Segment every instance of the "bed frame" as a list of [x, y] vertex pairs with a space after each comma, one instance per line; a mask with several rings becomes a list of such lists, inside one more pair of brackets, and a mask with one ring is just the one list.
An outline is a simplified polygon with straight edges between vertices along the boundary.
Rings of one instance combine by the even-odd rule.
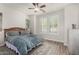
[[9, 48], [14, 51], [18, 54], [20, 54], [16, 47], [11, 44], [5, 39], [6, 37], [6, 33], [12, 31], [16, 31], [21, 32], [22, 31], [26, 31], [26, 29], [18, 27], [11, 27], [13, 28], [4, 29], [4, 37], [5, 45]]
[[[5, 37], [4, 38], [6, 38], [6, 33], [12, 31], [16, 31], [21, 32], [22, 31], [26, 31], [28, 30], [23, 28], [17, 27], [11, 27], [13, 28], [4, 29], [4, 35]], [[11, 44], [5, 39], [4, 39], [5, 43], [6, 46], [17, 53], [18, 54], [20, 55], [20, 53], [16, 47]], [[41, 45], [43, 43], [39, 43], [37, 46]], [[30, 50], [29, 49], [29, 51], [30, 51]]]

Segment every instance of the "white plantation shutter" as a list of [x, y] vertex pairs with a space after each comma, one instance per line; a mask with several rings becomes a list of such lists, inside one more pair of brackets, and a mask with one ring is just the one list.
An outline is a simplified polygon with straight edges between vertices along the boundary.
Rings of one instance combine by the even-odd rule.
[[63, 14], [62, 12], [58, 12], [57, 14], [57, 12], [53, 14], [48, 14], [44, 16], [44, 15], [40, 17], [41, 30], [42, 33], [57, 33], [58, 31], [60, 20], [63, 19], [62, 13]]

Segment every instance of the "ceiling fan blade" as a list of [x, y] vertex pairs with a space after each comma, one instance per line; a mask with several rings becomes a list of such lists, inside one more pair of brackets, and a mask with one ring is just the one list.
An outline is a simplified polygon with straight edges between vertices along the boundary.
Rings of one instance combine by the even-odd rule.
[[38, 8], [39, 3], [31, 3], [36, 7], [37, 6]]
[[35, 6], [36, 6], [36, 3], [31, 3]]
[[45, 13], [46, 11], [42, 9], [39, 10]]
[[33, 8], [27, 8], [30, 9], [35, 9]]
[[46, 7], [46, 5], [42, 5], [42, 6], [39, 7], [41, 8]]

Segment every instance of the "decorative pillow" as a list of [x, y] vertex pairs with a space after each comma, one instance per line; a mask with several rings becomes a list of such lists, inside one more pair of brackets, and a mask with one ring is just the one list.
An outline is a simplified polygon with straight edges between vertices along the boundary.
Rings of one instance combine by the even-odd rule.
[[11, 36], [19, 36], [19, 32], [17, 31], [11, 31], [6, 33], [8, 34], [6, 35]]
[[29, 35], [29, 33], [25, 31], [21, 31], [20, 34], [21, 35]]

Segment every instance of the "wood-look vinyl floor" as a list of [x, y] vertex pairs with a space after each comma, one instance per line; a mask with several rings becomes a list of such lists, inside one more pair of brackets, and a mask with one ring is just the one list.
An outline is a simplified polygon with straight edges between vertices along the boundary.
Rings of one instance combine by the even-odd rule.
[[45, 40], [47, 41], [44, 41], [42, 45], [33, 50], [34, 51], [29, 52], [29, 54], [34, 55], [68, 55], [69, 53], [68, 52], [68, 48], [67, 47], [62, 44], [64, 43], [62, 43], [51, 41]]

